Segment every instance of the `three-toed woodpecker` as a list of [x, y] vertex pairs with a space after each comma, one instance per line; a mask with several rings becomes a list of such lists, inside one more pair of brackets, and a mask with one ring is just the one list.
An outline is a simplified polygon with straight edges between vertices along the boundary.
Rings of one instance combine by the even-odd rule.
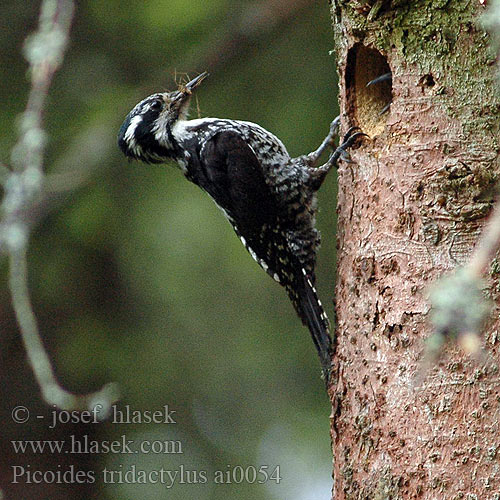
[[346, 149], [362, 134], [353, 130], [348, 131], [343, 143], [323, 166], [316, 167], [320, 156], [332, 143], [333, 136], [337, 133], [339, 119], [334, 120], [329, 133], [319, 148], [308, 155], [291, 159], [281, 140], [255, 123], [225, 119], [209, 118], [186, 120], [192, 91], [207, 77], [206, 71], [174, 92], [153, 94], [136, 105], [128, 115], [120, 129], [118, 143], [123, 153], [129, 157], [149, 163], [162, 163], [174, 159], [187, 178], [208, 193], [224, 213], [247, 250], [263, 269], [285, 288], [302, 322], [308, 326], [319, 354], [324, 378], [328, 384], [331, 361], [331, 343], [328, 320], [314, 287], [316, 254], [320, 241], [319, 232], [315, 229], [316, 193], [328, 172], [341, 156], [347, 159]]

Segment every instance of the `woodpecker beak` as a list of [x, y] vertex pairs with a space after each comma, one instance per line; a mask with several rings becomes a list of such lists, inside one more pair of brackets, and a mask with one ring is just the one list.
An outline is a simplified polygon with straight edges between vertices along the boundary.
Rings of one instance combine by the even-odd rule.
[[176, 91], [171, 94], [171, 99], [176, 102], [183, 103], [188, 102], [191, 95], [194, 89], [199, 86], [202, 81], [210, 74], [205, 71], [187, 83], [187, 84], [183, 85]]
[[184, 87], [183, 91], [189, 93], [191, 93], [205, 78], [209, 76], [209, 73], [205, 71], [187, 83]]
[[195, 78], [188, 82], [187, 84], [180, 86], [179, 90], [167, 95], [171, 103], [171, 108], [176, 109], [177, 113], [176, 119], [186, 119], [187, 116], [190, 98], [194, 89], [200, 85], [200, 83], [210, 74], [207, 72], [203, 72]]

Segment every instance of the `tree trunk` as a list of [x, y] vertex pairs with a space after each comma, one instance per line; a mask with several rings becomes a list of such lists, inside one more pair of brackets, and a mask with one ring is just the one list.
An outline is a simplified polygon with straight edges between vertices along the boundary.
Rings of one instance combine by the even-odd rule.
[[[342, 121], [344, 128], [356, 125], [371, 137], [351, 152], [352, 164], [342, 163], [339, 172], [338, 222], [337, 337], [333, 382], [330, 391], [333, 408], [331, 425], [334, 459], [333, 499], [500, 499], [500, 387], [496, 361], [498, 357], [497, 331], [499, 327], [497, 307], [485, 328], [485, 356], [480, 362], [463, 353], [457, 345], [448, 345], [435, 365], [424, 368], [425, 339], [433, 332], [428, 322], [427, 289], [438, 277], [467, 261], [491, 210], [494, 187], [500, 170], [499, 151], [500, 100], [495, 91], [495, 65], [478, 20], [484, 9], [478, 0], [365, 1], [339, 0], [331, 5], [339, 70]], [[498, 300], [499, 265], [489, 274], [490, 294]], [[367, 82], [391, 70], [393, 79], [366, 87]], [[380, 113], [392, 99], [389, 112]]]

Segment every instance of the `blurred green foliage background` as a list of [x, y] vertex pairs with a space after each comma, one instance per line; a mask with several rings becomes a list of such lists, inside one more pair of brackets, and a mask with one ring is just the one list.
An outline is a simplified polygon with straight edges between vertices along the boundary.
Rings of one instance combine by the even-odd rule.
[[[122, 388], [121, 406], [139, 410], [157, 410], [168, 404], [176, 413], [176, 425], [61, 424], [49, 430], [52, 413], [41, 400], [18, 335], [6, 285], [1, 292], [1, 424], [0, 482], [5, 498], [166, 499], [330, 499], [331, 465], [328, 404], [313, 343], [294, 312], [284, 291], [253, 262], [213, 202], [172, 166], [154, 166], [128, 162], [116, 147], [117, 130], [128, 111], [147, 94], [176, 87], [174, 80], [206, 70], [212, 74], [197, 91], [190, 116], [216, 116], [255, 121], [280, 137], [293, 155], [305, 154], [319, 145], [337, 112], [335, 60], [327, 53], [333, 47], [327, 1], [154, 0], [128, 3], [122, 0], [91, 0], [78, 2], [68, 53], [51, 90], [45, 119], [50, 141], [46, 157], [47, 171], [65, 194], [35, 229], [30, 248], [30, 288], [41, 331], [62, 385], [74, 392], [89, 392], [112, 380]], [[36, 26], [40, 2], [3, 0], [0, 21], [0, 69], [3, 77], [0, 89], [0, 161], [6, 165], [16, 137], [16, 115], [23, 110], [29, 88], [22, 51], [23, 40]], [[15, 454], [10, 440], [68, 439], [72, 434], [97, 439], [180, 440], [183, 454]], [[336, 184], [333, 173], [320, 192], [319, 228], [324, 236], [317, 271], [319, 292], [331, 317], [334, 286]], [[206, 484], [103, 484], [100, 474], [103, 468], [126, 471], [133, 465], [138, 469], [208, 471]], [[12, 484], [12, 467], [17, 464], [43, 470], [66, 470], [69, 466], [97, 472], [94, 484]], [[280, 466], [281, 483], [213, 484], [213, 471], [260, 465]], [[11, 411], [17, 404], [29, 407], [32, 418], [24, 425], [12, 423]]]

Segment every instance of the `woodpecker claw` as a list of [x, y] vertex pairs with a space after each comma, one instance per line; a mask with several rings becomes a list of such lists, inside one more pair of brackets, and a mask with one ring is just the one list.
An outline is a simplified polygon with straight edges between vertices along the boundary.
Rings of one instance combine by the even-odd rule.
[[352, 146], [358, 137], [367, 135], [360, 131], [360, 129], [358, 126], [354, 126], [349, 128], [343, 138], [342, 142], [334, 152], [333, 154], [338, 153], [337, 159], [341, 159], [347, 163], [353, 163], [353, 162], [347, 149]]
[[344, 134], [342, 145], [348, 141], [351, 136], [355, 135], [354, 133], [355, 131], [359, 131], [361, 130], [360, 127], [356, 126], [352, 126], [354, 127], [349, 128], [345, 135]]
[[356, 141], [360, 137], [368, 137], [367, 134], [360, 131], [353, 133], [355, 130], [359, 130], [359, 127], [351, 127], [345, 135], [342, 143], [337, 149], [339, 152], [339, 156], [344, 160], [344, 153], [348, 154], [347, 149], [351, 147]]
[[350, 128], [346, 133], [343, 138], [343, 142], [336, 149], [332, 154], [328, 162], [328, 166], [337, 166], [338, 158], [348, 163], [353, 163], [350, 157], [348, 150], [356, 141], [360, 137], [368, 137], [367, 134], [360, 131], [359, 127], [355, 126]]
[[355, 126], [350, 128], [344, 136], [342, 142], [331, 154], [327, 162], [322, 166], [312, 170], [310, 174], [312, 179], [311, 186], [314, 191], [317, 191], [322, 184], [328, 173], [332, 167], [338, 168], [337, 162], [340, 159], [348, 163], [353, 163], [350, 157], [348, 150], [356, 141], [359, 137], [368, 137], [368, 135], [360, 131], [359, 127]]
[[345, 150], [342, 150], [339, 157], [342, 160], [347, 163], [354, 163], [351, 159], [349, 152]]

